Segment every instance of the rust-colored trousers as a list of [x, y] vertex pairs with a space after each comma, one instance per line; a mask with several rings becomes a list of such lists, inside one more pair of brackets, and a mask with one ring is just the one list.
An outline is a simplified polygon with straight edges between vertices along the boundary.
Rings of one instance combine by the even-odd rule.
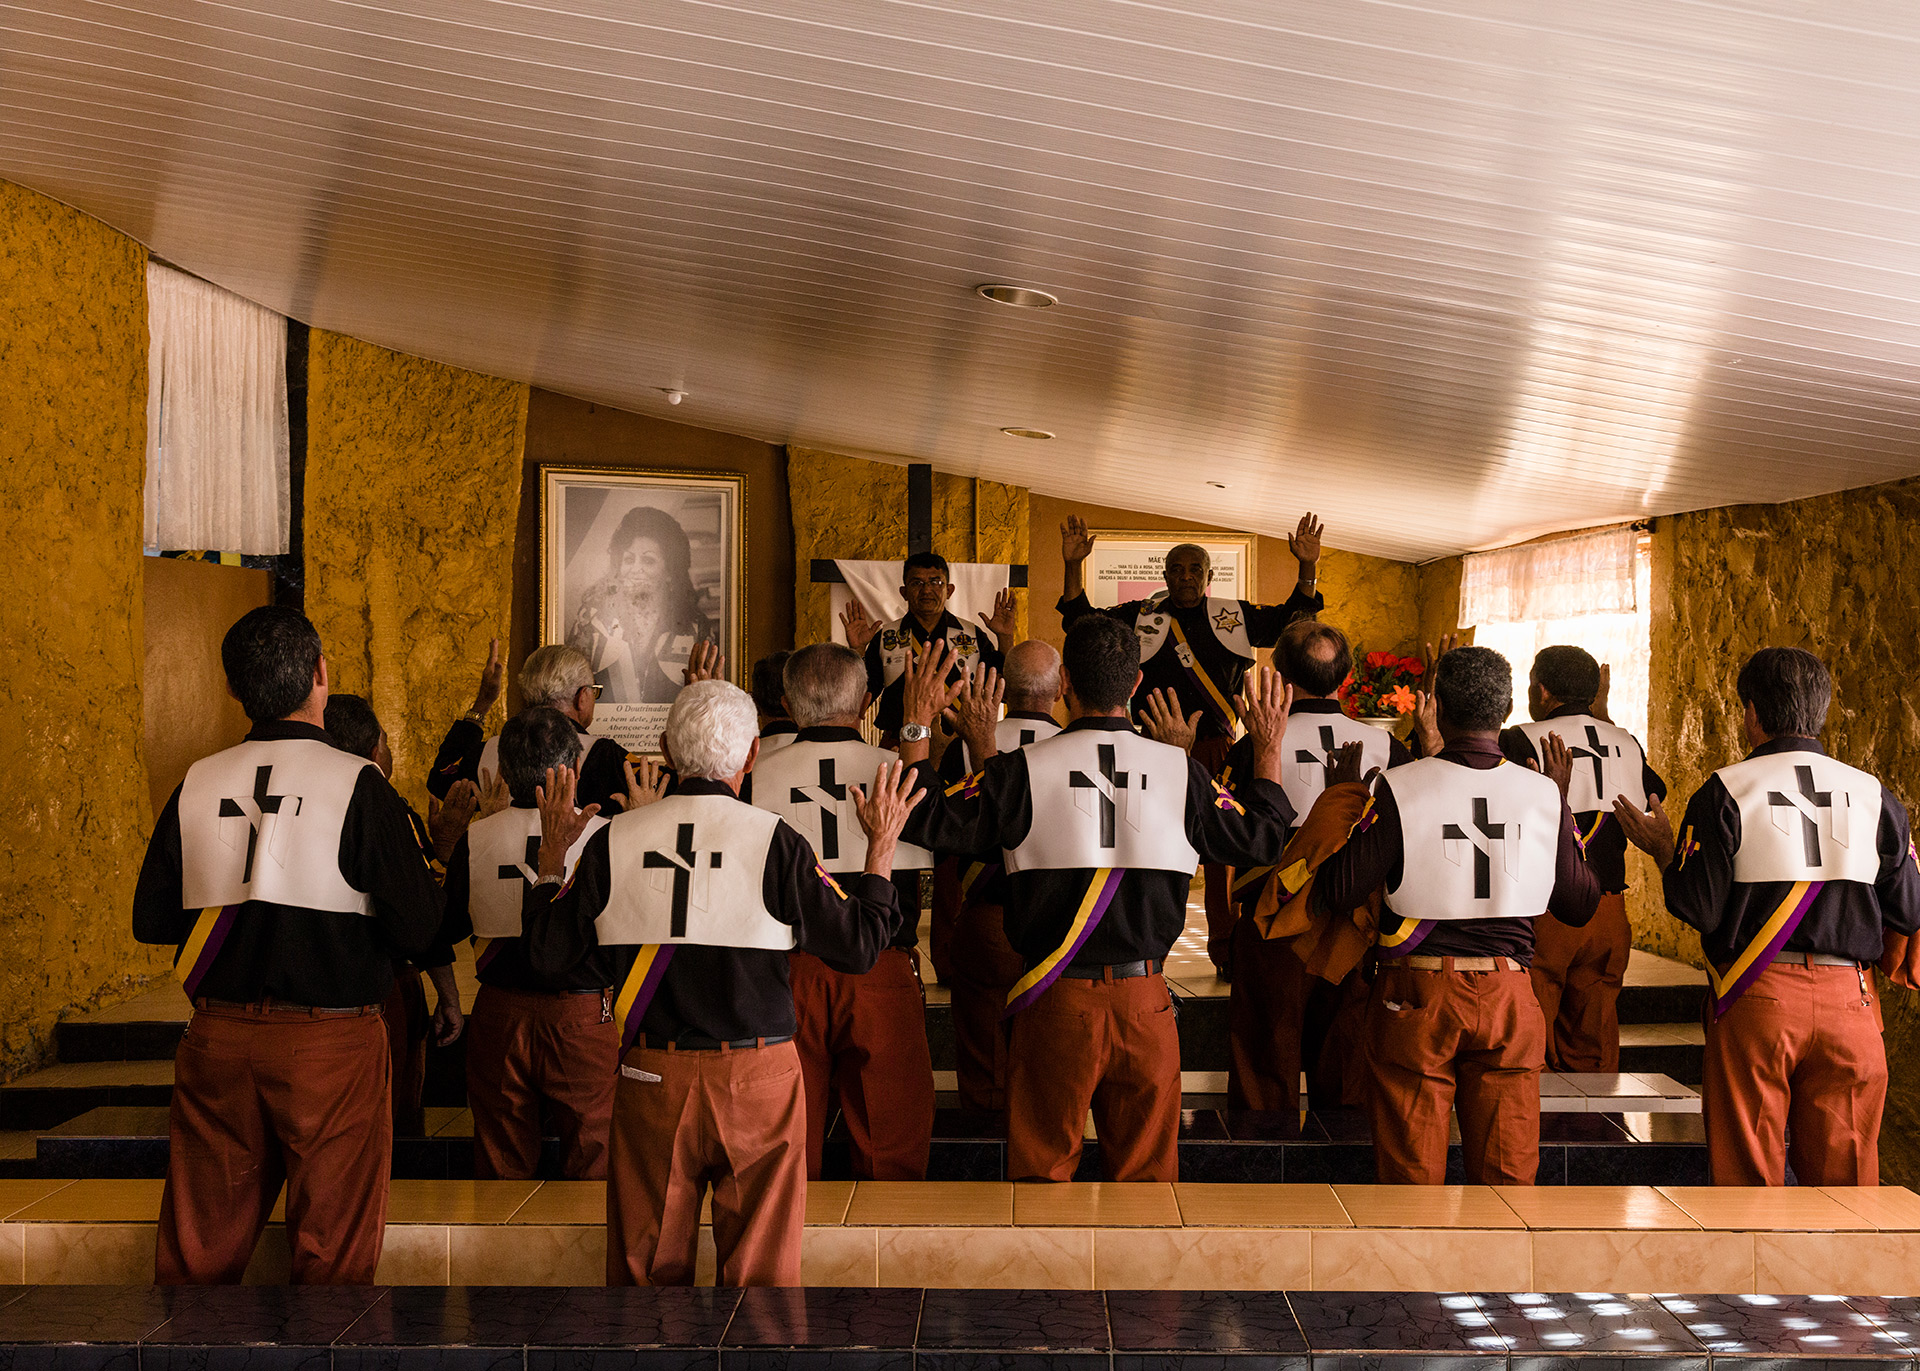
[[1175, 1013], [1164, 979], [1158, 974], [1115, 981], [1059, 978], [1038, 1001], [1013, 1017], [1009, 1075], [1008, 1172], [1010, 1179], [1071, 1180], [1079, 1162], [1089, 1107], [1100, 1143], [1104, 1178], [1113, 1181], [1173, 1182], [1178, 1180], [1178, 1130], [1181, 1106], [1179, 1041]]
[[1537, 1177], [1539, 1140], [1539, 1076], [1544, 1060], [1546, 1025], [1526, 972], [1503, 958], [1495, 971], [1461, 971], [1450, 969], [1428, 971], [1382, 961], [1368, 1004], [1366, 1058], [1370, 1073], [1368, 1105], [1379, 1182], [1434, 1185], [1444, 1183], [1449, 1139], [1449, 1113], [1458, 1110], [1467, 1183], [1532, 1185]]
[[1552, 1070], [1583, 1073], [1613, 1073], [1619, 1071], [1620, 1039], [1617, 1005], [1630, 955], [1631, 937], [1623, 892], [1604, 894], [1591, 921], [1583, 927], [1570, 927], [1548, 913], [1535, 919], [1535, 950], [1529, 973], [1548, 1028], [1547, 1063]]
[[423, 1103], [426, 1045], [431, 1019], [421, 981], [421, 973], [403, 959], [394, 963], [394, 988], [380, 1010], [388, 1034], [392, 1076], [392, 1106], [395, 1136], [420, 1137], [426, 1132]]
[[922, 1180], [926, 1177], [933, 1123], [934, 1096], [923, 992], [913, 951], [890, 947], [866, 975], [840, 974], [809, 953], [790, 953], [790, 976], [798, 1029], [794, 1041], [805, 1080], [808, 1177], [819, 1179], [825, 1134], [835, 1106], [842, 1112], [851, 1148], [855, 1179]]
[[607, 1283], [612, 1286], [693, 1284], [702, 1201], [710, 1188], [719, 1285], [799, 1286], [806, 1185], [805, 1116], [799, 1060], [791, 1042], [746, 1049], [685, 1052], [636, 1047], [626, 1052], [615, 1095], [608, 1191]]
[[[1232, 867], [1207, 862], [1202, 867], [1205, 912], [1208, 933], [1207, 955], [1220, 975], [1230, 977], [1232, 973], [1232, 933], [1235, 919], [1231, 901]], [[1210, 774], [1217, 775], [1232, 745], [1232, 740], [1221, 737], [1197, 740], [1190, 755], [1205, 766]]]
[[292, 1281], [297, 1284], [372, 1284], [383, 1246], [392, 1152], [388, 1037], [377, 1007], [340, 1014], [265, 1008], [196, 1008], [178, 1050], [170, 1115], [170, 1158], [159, 1221], [156, 1260], [156, 1284], [226, 1284], [240, 1281], [284, 1182]]
[[1791, 954], [1782, 954], [1717, 1022], [1707, 1013], [1703, 1108], [1713, 1183], [1742, 1186], [1783, 1185], [1787, 1160], [1801, 1185], [1854, 1187], [1880, 1184], [1877, 1147], [1888, 1078], [1880, 1012], [1872, 971], [1842, 966], [1791, 965]]
[[1010, 1038], [1009, 1023], [1002, 1018], [1008, 994], [1025, 970], [1023, 959], [1005, 938], [1003, 907], [991, 904], [978, 904], [961, 909], [957, 915], [950, 967], [950, 1001], [956, 1041], [958, 1089], [963, 1108], [998, 1112], [1006, 1110]]
[[481, 985], [466, 1025], [468, 1101], [474, 1119], [475, 1179], [528, 1179], [534, 1176], [541, 1148], [543, 1108], [561, 1143], [563, 1175], [569, 1180], [606, 1178], [608, 1141], [619, 1061], [620, 1033], [611, 1016], [611, 994], [537, 993]]
[[[1236, 921], [1232, 937], [1234, 974], [1229, 991], [1229, 1064], [1227, 1092], [1229, 1108], [1297, 1114], [1300, 1107], [1299, 1084], [1303, 1068], [1309, 1073], [1315, 1106], [1340, 1104], [1346, 1098], [1358, 1042], [1357, 1028], [1364, 1015], [1364, 988], [1357, 971], [1337, 985], [1312, 974], [1294, 951], [1294, 938], [1263, 939], [1254, 920], [1244, 915]], [[1343, 1016], [1354, 1023], [1350, 1031], [1340, 1032]]]

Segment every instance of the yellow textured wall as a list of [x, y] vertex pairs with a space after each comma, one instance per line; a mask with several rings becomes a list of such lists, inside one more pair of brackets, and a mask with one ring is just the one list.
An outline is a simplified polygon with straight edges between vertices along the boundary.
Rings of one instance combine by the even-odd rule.
[[94, 1007], [121, 998], [170, 963], [170, 952], [135, 944], [129, 926], [132, 891], [152, 819], [143, 759], [141, 556], [147, 352], [144, 248], [100, 223], [18, 186], [0, 182], [0, 541], [7, 549], [7, 592], [0, 600], [0, 676], [9, 691], [0, 726], [7, 781], [0, 810], [0, 960], [0, 1072], [10, 1077], [44, 1059], [61, 1011]]
[[306, 609], [322, 636], [336, 690], [367, 695], [390, 735], [397, 787], [424, 809], [424, 778], [447, 726], [471, 704], [477, 665], [485, 661], [490, 636], [508, 640], [514, 545], [528, 404], [528, 387], [446, 366], [314, 329], [310, 345], [305, 503]]
[[[787, 448], [788, 491], [794, 535], [796, 646], [828, 639], [832, 634], [831, 588], [811, 583], [812, 559], [880, 559], [905, 556], [907, 544], [907, 468], [800, 447]], [[933, 482], [933, 549], [952, 562], [1028, 562], [1029, 495], [1025, 489], [935, 471]], [[1020, 595], [1020, 636], [1028, 632], [1028, 596]]]

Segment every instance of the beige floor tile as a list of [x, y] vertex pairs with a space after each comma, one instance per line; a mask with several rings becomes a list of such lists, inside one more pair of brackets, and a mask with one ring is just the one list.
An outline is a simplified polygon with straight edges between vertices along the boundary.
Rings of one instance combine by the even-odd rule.
[[1809, 1187], [1770, 1187], [1660, 1186], [1660, 1192], [1684, 1210], [1705, 1229], [1751, 1231], [1788, 1230], [1803, 1231], [1872, 1230], [1876, 1225], [1823, 1192]]
[[1755, 1233], [1755, 1293], [1766, 1294], [1920, 1295], [1920, 1233], [1892, 1232], [1866, 1233], [1806, 1233]]
[[18, 1285], [24, 1283], [25, 1257], [25, 1225], [0, 1223], [0, 1286]]
[[31, 1160], [37, 1155], [37, 1142], [43, 1130], [0, 1130], [0, 1160]]
[[1189, 1227], [1175, 1230], [1149, 1229], [1095, 1229], [1094, 1234], [1094, 1280], [1097, 1289], [1272, 1290], [1309, 1288], [1311, 1279], [1310, 1234], [1304, 1230]]
[[717, 1274], [717, 1250], [712, 1228], [702, 1228], [699, 1232], [696, 1241], [695, 1285], [708, 1286], [716, 1284]]
[[878, 1284], [878, 1238], [881, 1230], [870, 1228], [813, 1227], [804, 1229], [801, 1266], [801, 1284], [813, 1287], [871, 1287]]
[[1700, 1226], [1684, 1211], [1652, 1186], [1503, 1186], [1494, 1188], [1499, 1197], [1532, 1229], [1664, 1229], [1697, 1230]]
[[1093, 1262], [1092, 1229], [994, 1228], [881, 1228], [878, 1233], [878, 1283], [895, 1287], [1031, 1289], [1092, 1289]]
[[1291, 1228], [1352, 1227], [1353, 1222], [1329, 1184], [1179, 1183], [1173, 1187], [1184, 1224], [1197, 1227], [1268, 1227]]
[[602, 1285], [606, 1277], [606, 1229], [602, 1226], [515, 1224], [507, 1231], [491, 1226], [454, 1226], [449, 1231], [449, 1284], [457, 1285], [513, 1286]]
[[1531, 1235], [1520, 1229], [1356, 1229], [1315, 1230], [1311, 1244], [1313, 1290], [1531, 1290]]
[[165, 1059], [76, 1063], [62, 1069], [65, 1073], [58, 1083], [64, 1086], [171, 1085], [174, 1078], [174, 1063], [171, 1057]]
[[191, 1004], [178, 981], [169, 976], [166, 980], [143, 992], [108, 1008], [63, 1018], [63, 1022], [108, 1023], [145, 1022], [185, 1022], [191, 1014]]
[[1355, 1225], [1362, 1228], [1523, 1228], [1524, 1223], [1490, 1186], [1335, 1185], [1334, 1192]]
[[826, 1226], [839, 1225], [845, 1221], [855, 1188], [855, 1183], [850, 1181], [810, 1181], [807, 1186], [804, 1224], [811, 1226]]
[[25, 1226], [24, 1281], [29, 1284], [150, 1285], [154, 1275], [158, 1223], [79, 1223], [37, 1223]]
[[1158, 1183], [1063, 1183], [1029, 1182], [1014, 1185], [1014, 1224], [1021, 1226], [1064, 1227], [1128, 1227], [1179, 1226], [1183, 1220], [1171, 1185]]
[[605, 1227], [606, 1221], [606, 1181], [549, 1181], [544, 1183], [515, 1211], [507, 1222], [514, 1224], [593, 1226]]
[[1628, 1290], [1669, 1290], [1681, 1293], [1747, 1293], [1752, 1287], [1754, 1256], [1751, 1234], [1652, 1228], [1629, 1231], [1536, 1231], [1533, 1235], [1533, 1289], [1545, 1291]]
[[269, 1223], [263, 1230], [247, 1269], [243, 1274], [242, 1283], [252, 1285], [285, 1285], [291, 1282], [291, 1251], [284, 1223]]
[[428, 1106], [423, 1109], [425, 1136], [435, 1136], [448, 1124], [469, 1111], [461, 1107], [453, 1106]]
[[1907, 1188], [1896, 1186], [1873, 1187], [1820, 1187], [1821, 1191], [1883, 1231], [1920, 1231], [1920, 1196]]
[[444, 1224], [399, 1224], [390, 1222], [386, 1228], [383, 1252], [375, 1274], [375, 1283], [383, 1285], [446, 1285], [450, 1283], [450, 1229]]
[[[71, 1180], [49, 1179], [0, 1179], [0, 1219], [12, 1219], [29, 1207], [77, 1183]], [[157, 1220], [157, 1207], [154, 1216]]]
[[1013, 1223], [1013, 1186], [1005, 1182], [911, 1182], [859, 1181], [843, 1221], [854, 1226], [942, 1225], [975, 1226]]
[[505, 1224], [543, 1184], [537, 1181], [396, 1180], [391, 1183], [388, 1224]]
[[469, 1138], [474, 1136], [474, 1125], [471, 1110], [462, 1109], [457, 1111], [436, 1130], [431, 1131], [431, 1136], [451, 1138]]
[[156, 1179], [79, 1180], [56, 1190], [37, 1202], [17, 1210], [7, 1217], [16, 1222], [127, 1223], [157, 1224], [164, 1181]]

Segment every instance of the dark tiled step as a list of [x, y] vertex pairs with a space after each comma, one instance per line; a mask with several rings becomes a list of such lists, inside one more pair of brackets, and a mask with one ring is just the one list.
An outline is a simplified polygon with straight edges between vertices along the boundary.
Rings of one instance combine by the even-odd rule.
[[1623, 987], [1617, 1006], [1618, 1020], [1622, 1023], [1700, 1023], [1705, 1003], [1706, 991], [1704, 984], [1629, 984]]

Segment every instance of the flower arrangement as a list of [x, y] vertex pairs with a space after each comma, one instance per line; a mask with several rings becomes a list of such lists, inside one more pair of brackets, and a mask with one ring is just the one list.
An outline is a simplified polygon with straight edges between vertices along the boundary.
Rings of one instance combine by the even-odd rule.
[[1338, 693], [1345, 713], [1354, 718], [1397, 716], [1413, 713], [1417, 703], [1415, 691], [1426, 669], [1422, 660], [1389, 652], [1365, 652], [1363, 648], [1355, 648], [1352, 672]]

